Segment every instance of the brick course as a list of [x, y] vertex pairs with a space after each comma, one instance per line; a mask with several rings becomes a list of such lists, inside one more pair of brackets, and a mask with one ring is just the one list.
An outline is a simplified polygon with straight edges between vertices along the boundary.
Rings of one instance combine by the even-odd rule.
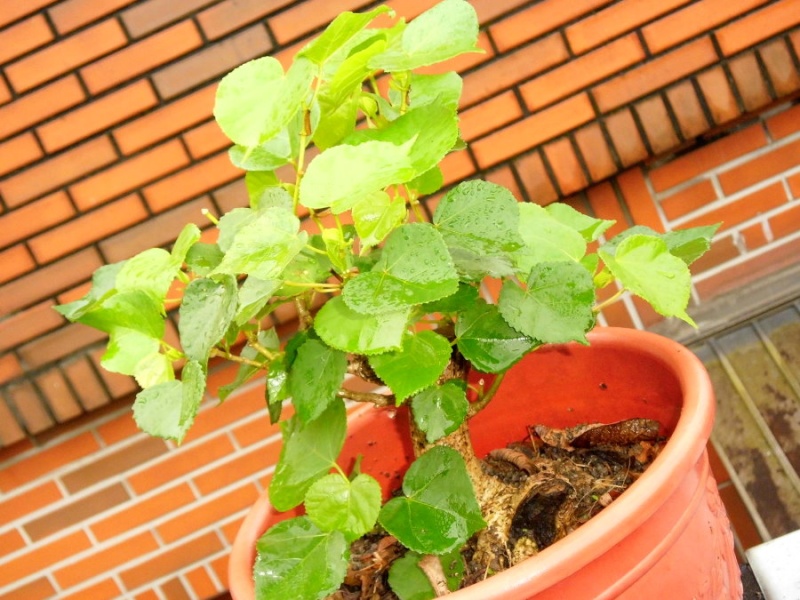
[[[6, 598], [213, 597], [225, 590], [227, 551], [247, 506], [267, 482], [279, 452], [278, 431], [263, 416], [263, 389], [257, 381], [220, 407], [206, 406], [182, 448], [148, 439], [136, 430], [128, 410], [135, 382], [99, 368], [104, 334], [65, 322], [50, 306], [85, 294], [92, 271], [104, 263], [122, 260], [151, 245], [169, 246], [185, 222], [193, 221], [212, 235], [202, 209], [216, 214], [247, 203], [240, 173], [226, 160], [227, 141], [211, 118], [216, 80], [237, 64], [269, 52], [284, 62], [337, 12], [372, 7], [377, 2], [310, 0], [0, 0], [0, 309], [0, 514], [0, 596]], [[547, 204], [560, 199], [600, 217], [618, 220], [609, 235], [630, 224], [662, 229], [723, 222], [710, 253], [696, 264], [694, 299], [702, 304], [744, 282], [797, 262], [800, 243], [800, 17], [795, 0], [472, 0], [481, 21], [480, 53], [450, 61], [464, 79], [461, 125], [469, 150], [449, 155], [442, 166], [447, 186], [478, 175], [508, 186], [520, 200]], [[625, 298], [602, 311], [601, 323], [646, 327], [660, 319], [635, 299]], [[401, 14], [412, 16], [432, 5], [434, 0], [388, 1]], [[224, 369], [212, 374], [212, 392], [232, 376]], [[282, 325], [296, 316], [290, 305], [274, 314]]]

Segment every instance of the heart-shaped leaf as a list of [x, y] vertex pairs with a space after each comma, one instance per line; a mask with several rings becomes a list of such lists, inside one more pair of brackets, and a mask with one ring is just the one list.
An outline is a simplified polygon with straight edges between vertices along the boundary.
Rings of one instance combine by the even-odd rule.
[[520, 220], [519, 229], [525, 245], [513, 255], [518, 271], [527, 275], [536, 264], [546, 262], [569, 261], [580, 261], [586, 250], [586, 242], [580, 232], [556, 219], [545, 209], [535, 204], [527, 203], [519, 206], [520, 214]]
[[179, 322], [178, 327], [182, 346], [187, 357], [204, 363], [208, 360], [211, 349], [221, 340], [233, 319], [237, 308], [237, 287], [235, 278], [228, 274], [217, 279], [199, 278], [194, 280], [187, 285], [179, 312]]
[[377, 481], [369, 475], [359, 474], [351, 481], [337, 472], [321, 478], [310, 487], [305, 498], [305, 508], [310, 519], [323, 531], [341, 531], [348, 541], [353, 541], [371, 530], [375, 525], [382, 501], [381, 488]]
[[448, 381], [442, 385], [429, 387], [414, 396], [412, 400], [412, 408], [414, 420], [420, 430], [424, 432], [429, 443], [432, 443], [456, 430], [465, 420], [469, 405], [463, 386], [454, 381]]
[[367, 314], [377, 314], [400, 311], [416, 305], [441, 299], [454, 293], [458, 286], [458, 277], [449, 254], [440, 234], [428, 223], [411, 223], [399, 227], [388, 237], [380, 258], [370, 271], [359, 275], [348, 281], [344, 287], [343, 297], [348, 306], [355, 311]]
[[408, 309], [382, 314], [380, 316], [358, 313], [348, 307], [341, 296], [334, 296], [319, 311], [315, 317], [314, 324], [315, 330], [325, 343], [336, 349], [357, 354], [371, 355], [400, 349], [409, 316]]
[[345, 354], [328, 346], [319, 340], [309, 339], [299, 348], [289, 374], [289, 389], [297, 414], [303, 422], [307, 423], [315, 419], [336, 399], [336, 395], [344, 379], [347, 368], [347, 359]]
[[372, 356], [369, 358], [370, 365], [383, 382], [393, 391], [398, 404], [410, 396], [435, 383], [448, 364], [451, 354], [450, 344], [446, 338], [432, 331], [425, 330], [405, 336], [401, 350]]
[[339, 587], [344, 579], [349, 559], [349, 547], [343, 534], [338, 531], [327, 532], [320, 530], [306, 515], [280, 522], [268, 530], [257, 542], [257, 556], [254, 568], [256, 600], [272, 600], [280, 598], [298, 598], [321, 599], [333, 592]]
[[425, 453], [412, 464], [404, 477], [403, 490], [405, 496], [392, 499], [381, 509], [378, 520], [385, 529], [411, 550], [424, 554], [444, 554], [462, 545], [476, 532], [485, 526], [463, 458], [456, 450], [442, 446], [436, 446]]

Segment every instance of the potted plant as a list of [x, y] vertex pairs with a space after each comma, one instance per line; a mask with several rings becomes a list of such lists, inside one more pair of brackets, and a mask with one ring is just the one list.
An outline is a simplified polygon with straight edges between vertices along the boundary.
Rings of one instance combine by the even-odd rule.
[[[613, 222], [588, 217], [563, 204], [520, 204], [507, 189], [484, 181], [465, 181], [442, 193], [443, 177], [438, 165], [447, 154], [463, 148], [456, 117], [462, 82], [457, 73], [423, 74], [417, 70], [477, 49], [478, 20], [468, 1], [444, 0], [409, 23], [400, 19], [380, 29], [368, 25], [394, 16], [383, 6], [365, 13], [341, 13], [322, 34], [299, 51], [287, 71], [271, 56], [252, 60], [229, 73], [218, 85], [214, 115], [231, 142], [230, 159], [245, 172], [250, 205], [211, 219], [219, 233], [214, 241], [203, 241], [196, 225], [186, 225], [170, 251], [154, 248], [97, 270], [87, 296], [57, 308], [68, 319], [95, 327], [110, 335], [102, 367], [133, 376], [142, 388], [132, 410], [142, 430], [180, 443], [198, 412], [211, 359], [239, 363], [237, 378], [219, 390], [221, 401], [257, 374], [265, 375], [267, 408], [272, 422], [281, 421], [284, 446], [266, 497], [247, 521], [277, 510], [287, 513], [260, 538], [255, 566], [255, 596], [318, 598], [334, 593], [345, 578], [351, 544], [377, 529], [386, 533], [400, 558], [388, 574], [401, 599], [433, 597], [440, 576], [445, 590], [459, 588], [460, 550], [471, 539], [473, 557], [486, 576], [498, 569], [497, 548], [507, 548], [511, 520], [528, 495], [489, 472], [474, 450], [468, 421], [521, 418], [521, 404], [501, 406], [492, 399], [506, 384], [528, 370], [529, 354], [575, 358], [569, 363], [586, 369], [584, 346], [592, 338], [605, 348], [609, 332], [589, 334], [604, 303], [596, 304], [596, 290], [612, 285], [648, 300], [659, 313], [689, 321], [690, 264], [709, 248], [713, 226], [663, 234], [638, 226], [607, 240], [603, 236]], [[637, 370], [650, 377], [664, 367], [652, 348], [675, 354], [670, 341], [631, 331], [625, 341], [627, 370], [614, 362], [598, 364], [604, 382]], [[288, 340], [280, 340], [268, 315], [287, 302], [297, 307], [298, 327]], [[680, 429], [681, 377], [661, 376], [673, 401], [663, 412], [667, 430]], [[687, 470], [700, 463], [711, 415], [706, 404], [703, 426], [689, 430], [693, 440], [681, 464]], [[247, 594], [252, 594], [253, 542], [266, 525], [257, 522], [244, 553]], [[176, 303], [180, 348], [164, 341], [166, 314]], [[485, 301], [480, 286], [493, 279], [500, 290], [496, 303]], [[345, 384], [352, 376], [382, 387], [360, 392]], [[548, 406], [551, 395], [539, 380], [536, 405]], [[651, 345], [644, 359], [633, 357], [631, 346]], [[348, 421], [345, 402], [365, 404]], [[538, 373], [571, 368], [547, 363]], [[636, 509], [636, 492], [621, 497]], [[592, 422], [591, 411], [574, 414]]]

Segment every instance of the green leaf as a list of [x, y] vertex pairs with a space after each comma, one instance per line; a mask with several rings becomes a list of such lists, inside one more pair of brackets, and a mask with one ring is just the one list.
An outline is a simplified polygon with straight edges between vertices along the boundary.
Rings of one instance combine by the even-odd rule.
[[315, 420], [305, 423], [296, 415], [281, 424], [283, 436], [283, 447], [269, 489], [271, 503], [278, 511], [287, 511], [302, 503], [307, 491], [314, 482], [326, 474], [334, 465], [344, 443], [346, 431], [346, 416], [344, 402], [336, 400]]
[[345, 354], [326, 345], [319, 340], [309, 339], [299, 349], [289, 374], [289, 389], [297, 414], [303, 422], [307, 423], [317, 418], [337, 397], [337, 393], [345, 377], [347, 368], [347, 359]]
[[404, 30], [397, 44], [392, 44], [387, 51], [375, 57], [370, 64], [372, 68], [384, 70], [388, 72], [408, 71], [440, 62], [467, 52], [478, 52], [482, 51], [476, 46], [478, 31], [478, 19], [472, 6], [464, 0], [444, 0], [413, 19]]
[[238, 306], [235, 318], [235, 323], [240, 327], [256, 316], [264, 307], [283, 282], [279, 279], [275, 279], [263, 280], [253, 276], [248, 276], [238, 290]]
[[192, 423], [202, 400], [205, 387], [205, 372], [201, 364], [190, 360], [184, 367], [181, 381], [175, 380], [164, 382], [141, 391], [137, 396], [133, 408], [134, 418], [139, 428], [151, 435], [181, 442]]
[[201, 236], [200, 230], [194, 223], [188, 223], [182, 230], [178, 238], [173, 246], [171, 254], [173, 259], [180, 262], [184, 262], [189, 251], [199, 240]]
[[329, 264], [339, 273], [347, 273], [352, 266], [353, 256], [352, 247], [355, 234], [355, 229], [351, 226], [345, 226], [340, 228], [328, 228], [323, 231], [321, 237]]
[[710, 249], [712, 239], [720, 224], [710, 226], [690, 228], [681, 230], [671, 231], [664, 234], [662, 236], [671, 254], [683, 260], [687, 265], [691, 264]]
[[313, 159], [310, 163], [300, 186], [300, 204], [311, 209], [320, 209], [329, 207], [337, 214], [350, 209], [360, 198], [393, 184], [398, 184], [410, 180], [415, 174], [409, 155], [413, 141], [399, 146], [389, 142], [369, 141], [356, 146], [343, 145], [330, 148]]
[[566, 261], [580, 261], [586, 251], [586, 242], [582, 234], [571, 226], [565, 225], [559, 220], [551, 216], [547, 210], [536, 204], [526, 203], [519, 206], [520, 216], [519, 231], [526, 246], [515, 253], [514, 258], [519, 272], [527, 275], [536, 264], [547, 262]]
[[151, 248], [140, 253], [125, 262], [118, 273], [116, 279], [116, 287], [119, 292], [132, 291], [145, 291], [159, 301], [163, 301], [172, 283], [180, 271], [182, 260], [177, 259], [168, 252], [160, 248]]
[[[218, 394], [220, 401], [226, 400], [231, 393], [245, 383], [267, 364], [267, 358], [249, 344], [245, 344], [240, 353], [240, 357], [249, 361], [258, 363], [262, 366], [244, 363], [239, 365], [235, 378], [232, 382], [219, 387]], [[279, 346], [279, 341], [274, 328], [259, 332], [257, 338], [260, 345], [271, 350], [277, 350]]]
[[336, 473], [327, 475], [314, 483], [309, 489], [305, 498], [305, 508], [310, 519], [323, 531], [341, 531], [349, 543], [360, 537], [374, 527], [382, 502], [381, 487], [375, 479], [365, 474], [359, 474], [352, 481], [340, 474]]
[[446, 338], [430, 330], [424, 330], [414, 334], [409, 334], [404, 338], [401, 350], [369, 357], [370, 365], [381, 379], [394, 393], [398, 404], [410, 396], [435, 383], [449, 362], [451, 354], [450, 344]]
[[523, 290], [511, 281], [507, 281], [502, 287], [498, 305], [500, 313], [511, 326], [526, 335], [543, 343], [563, 343], [571, 341], [586, 343], [585, 333], [594, 325], [593, 303], [595, 298], [592, 277], [578, 262], [542, 262], [533, 267], [527, 282], [527, 289]]
[[406, 184], [410, 189], [415, 190], [420, 196], [429, 195], [434, 193], [441, 189], [444, 184], [443, 174], [440, 167], [436, 166], [411, 180]]
[[274, 137], [261, 144], [250, 146], [233, 145], [229, 150], [229, 157], [233, 165], [238, 168], [249, 171], [272, 171], [290, 162], [292, 155], [292, 150], [287, 130], [284, 129]]
[[392, 590], [400, 600], [431, 600], [436, 598], [436, 594], [428, 578], [418, 564], [423, 557], [415, 552], [407, 552], [404, 556], [394, 561], [390, 568], [388, 581]]
[[382, 190], [365, 197], [353, 206], [352, 213], [356, 229], [361, 242], [362, 250], [378, 245], [387, 235], [404, 221], [407, 212], [405, 204], [400, 198], [394, 201]]
[[[245, 176], [245, 183], [247, 190], [251, 208], [257, 210], [263, 209], [273, 206], [278, 206], [290, 211], [292, 210], [292, 199], [290, 194], [284, 189], [280, 187], [281, 183], [273, 171], [248, 171]], [[273, 197], [278, 198], [280, 203], [276, 202]]]
[[281, 412], [282, 404], [285, 399], [289, 397], [288, 382], [288, 373], [285, 359], [281, 357], [270, 362], [266, 383], [266, 396], [270, 421], [271, 424], [278, 422]]
[[308, 291], [308, 286], [295, 284], [310, 284], [324, 282], [330, 277], [332, 265], [328, 257], [304, 248], [291, 262], [285, 269], [283, 273], [284, 283], [275, 294], [281, 296], [294, 296]]
[[694, 326], [693, 321], [685, 311], [690, 298], [691, 275], [685, 262], [670, 253], [665, 241], [659, 238], [643, 234], [634, 234], [626, 238], [617, 245], [613, 254], [602, 246], [598, 252], [601, 258], [613, 275], [630, 291], [650, 303], [656, 311], [665, 316], [676, 316]]
[[129, 375], [134, 375], [140, 362], [150, 356], [159, 352], [160, 344], [159, 339], [128, 328], [116, 327], [110, 335], [106, 350], [101, 360], [101, 366], [107, 371]]
[[487, 304], [484, 300], [476, 300], [469, 308], [459, 315], [456, 324], [459, 351], [479, 370], [486, 373], [501, 373], [517, 362], [526, 354], [539, 345], [537, 341], [511, 327], [501, 315], [496, 305]]
[[99, 267], [92, 275], [92, 285], [88, 293], [79, 299], [66, 304], [53, 306], [55, 310], [72, 322], [77, 322], [83, 315], [99, 306], [108, 297], [116, 292], [115, 287], [116, 276], [124, 264], [124, 261]]
[[423, 305], [422, 309], [425, 314], [439, 313], [448, 314], [453, 314], [465, 311], [479, 301], [479, 291], [477, 287], [463, 283], [460, 283], [456, 292], [448, 297]]
[[138, 385], [142, 388], [148, 388], [163, 382], [175, 379], [172, 362], [167, 356], [158, 351], [155, 351], [145, 356], [136, 363], [133, 374]]
[[357, 106], [364, 79], [373, 73], [368, 64], [372, 57], [386, 49], [386, 40], [384, 34], [373, 35], [358, 46], [341, 63], [335, 71], [327, 86], [321, 91], [322, 96], [331, 107], [336, 107], [349, 100], [355, 99]]
[[594, 218], [584, 214], [576, 210], [566, 203], [558, 202], [547, 205], [546, 210], [549, 215], [564, 225], [579, 232], [586, 242], [596, 241], [605, 231], [615, 224], [615, 220], [606, 220]]
[[455, 381], [448, 381], [442, 385], [427, 388], [415, 395], [412, 400], [413, 417], [419, 429], [426, 433], [427, 442], [432, 443], [456, 430], [465, 420], [469, 405], [464, 388]]
[[148, 337], [159, 339], [164, 336], [165, 326], [165, 320], [163, 314], [163, 305], [145, 290], [130, 290], [108, 296], [101, 302], [95, 304], [74, 320], [108, 333], [112, 333], [118, 329], [127, 329], [139, 332]]
[[353, 90], [351, 95], [339, 102], [323, 93], [318, 97], [320, 109], [320, 121], [314, 132], [312, 140], [320, 150], [325, 150], [338, 144], [355, 129], [358, 114], [360, 90]]
[[199, 278], [192, 281], [186, 287], [183, 300], [179, 310], [179, 320], [178, 327], [181, 344], [187, 357], [203, 363], [207, 361], [212, 348], [223, 338], [236, 313], [237, 303], [237, 285], [234, 276], [228, 275], [217, 279]]
[[409, 100], [409, 104], [414, 107], [418, 107], [430, 104], [434, 104], [454, 109], [458, 107], [463, 87], [463, 80], [456, 72], [452, 71], [442, 74], [426, 74], [412, 73]]
[[321, 65], [343, 47], [380, 14], [393, 12], [389, 7], [382, 5], [368, 12], [362, 13], [355, 13], [347, 11], [340, 13], [326, 28], [321, 35], [304, 47], [298, 54], [312, 61], [317, 64]]
[[433, 217], [433, 222], [442, 235], [448, 247], [463, 249], [476, 254], [495, 256], [518, 249], [523, 245], [519, 232], [519, 204], [508, 190], [496, 184], [479, 180], [474, 180], [461, 183], [446, 194], [439, 203]]
[[322, 599], [336, 590], [344, 580], [349, 559], [349, 547], [342, 532], [322, 532], [306, 515], [283, 521], [270, 528], [257, 542], [257, 556], [254, 568], [256, 600], [273, 600], [281, 598], [302, 598], [311, 600]]
[[295, 115], [309, 91], [317, 68], [312, 62], [301, 58], [294, 62], [285, 77], [280, 61], [271, 57], [262, 57], [245, 63], [229, 73], [221, 80], [216, 92], [214, 115], [223, 132], [237, 145], [248, 147], [257, 146], [278, 134]]
[[316, 332], [325, 343], [334, 348], [347, 352], [366, 355], [377, 354], [401, 348], [403, 335], [408, 321], [409, 313], [408, 309], [389, 313], [384, 313], [379, 316], [358, 313], [348, 307], [341, 296], [335, 296], [323, 305], [315, 317], [314, 326]]
[[399, 311], [409, 307], [447, 297], [457, 291], [458, 277], [441, 235], [428, 223], [412, 223], [403, 225], [390, 234], [379, 259], [371, 271], [358, 275], [346, 283], [343, 290], [344, 300], [351, 309], [368, 314], [379, 314]]
[[457, 451], [443, 446], [436, 446], [426, 452], [411, 465], [404, 478], [403, 485], [404, 497], [395, 498], [386, 503], [379, 514], [379, 521], [384, 528], [404, 545], [413, 551], [425, 554], [444, 554], [461, 546], [476, 532], [485, 526], [463, 459]]
[[189, 250], [185, 258], [187, 265], [192, 272], [200, 276], [206, 276], [220, 263], [224, 255], [217, 244], [201, 243], [195, 243]]
[[299, 219], [291, 212], [278, 208], [272, 207], [259, 212], [238, 227], [224, 258], [212, 274], [247, 274], [263, 280], [277, 279], [283, 270], [302, 249], [307, 241], [307, 233], [299, 231], [300, 225]]

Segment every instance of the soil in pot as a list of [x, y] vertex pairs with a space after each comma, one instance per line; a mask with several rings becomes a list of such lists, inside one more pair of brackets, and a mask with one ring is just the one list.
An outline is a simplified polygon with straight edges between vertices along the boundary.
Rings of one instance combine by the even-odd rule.
[[[493, 548], [488, 571], [486, 557], [476, 557], [483, 549], [478, 546], [477, 536], [470, 541], [460, 557], [451, 557], [445, 570], [458, 572], [465, 587], [516, 564], [556, 542], [589, 520], [623, 493], [649, 466], [661, 450], [665, 439], [658, 434], [661, 428], [657, 421], [646, 419], [630, 419], [612, 424], [591, 424], [561, 429], [540, 425], [529, 427], [527, 438], [490, 452], [483, 461], [483, 467], [498, 483], [498, 496], [495, 510], [499, 512], [511, 505], [503, 496], [523, 492], [525, 496], [512, 517], [508, 546]], [[351, 551], [351, 560], [345, 583], [331, 598], [335, 600], [397, 600], [389, 585], [389, 568], [407, 554], [393, 537], [380, 530], [354, 542]], [[448, 590], [446, 577], [439, 558], [423, 557], [419, 564], [437, 595], [444, 595]], [[488, 514], [487, 520], [509, 518]]]

